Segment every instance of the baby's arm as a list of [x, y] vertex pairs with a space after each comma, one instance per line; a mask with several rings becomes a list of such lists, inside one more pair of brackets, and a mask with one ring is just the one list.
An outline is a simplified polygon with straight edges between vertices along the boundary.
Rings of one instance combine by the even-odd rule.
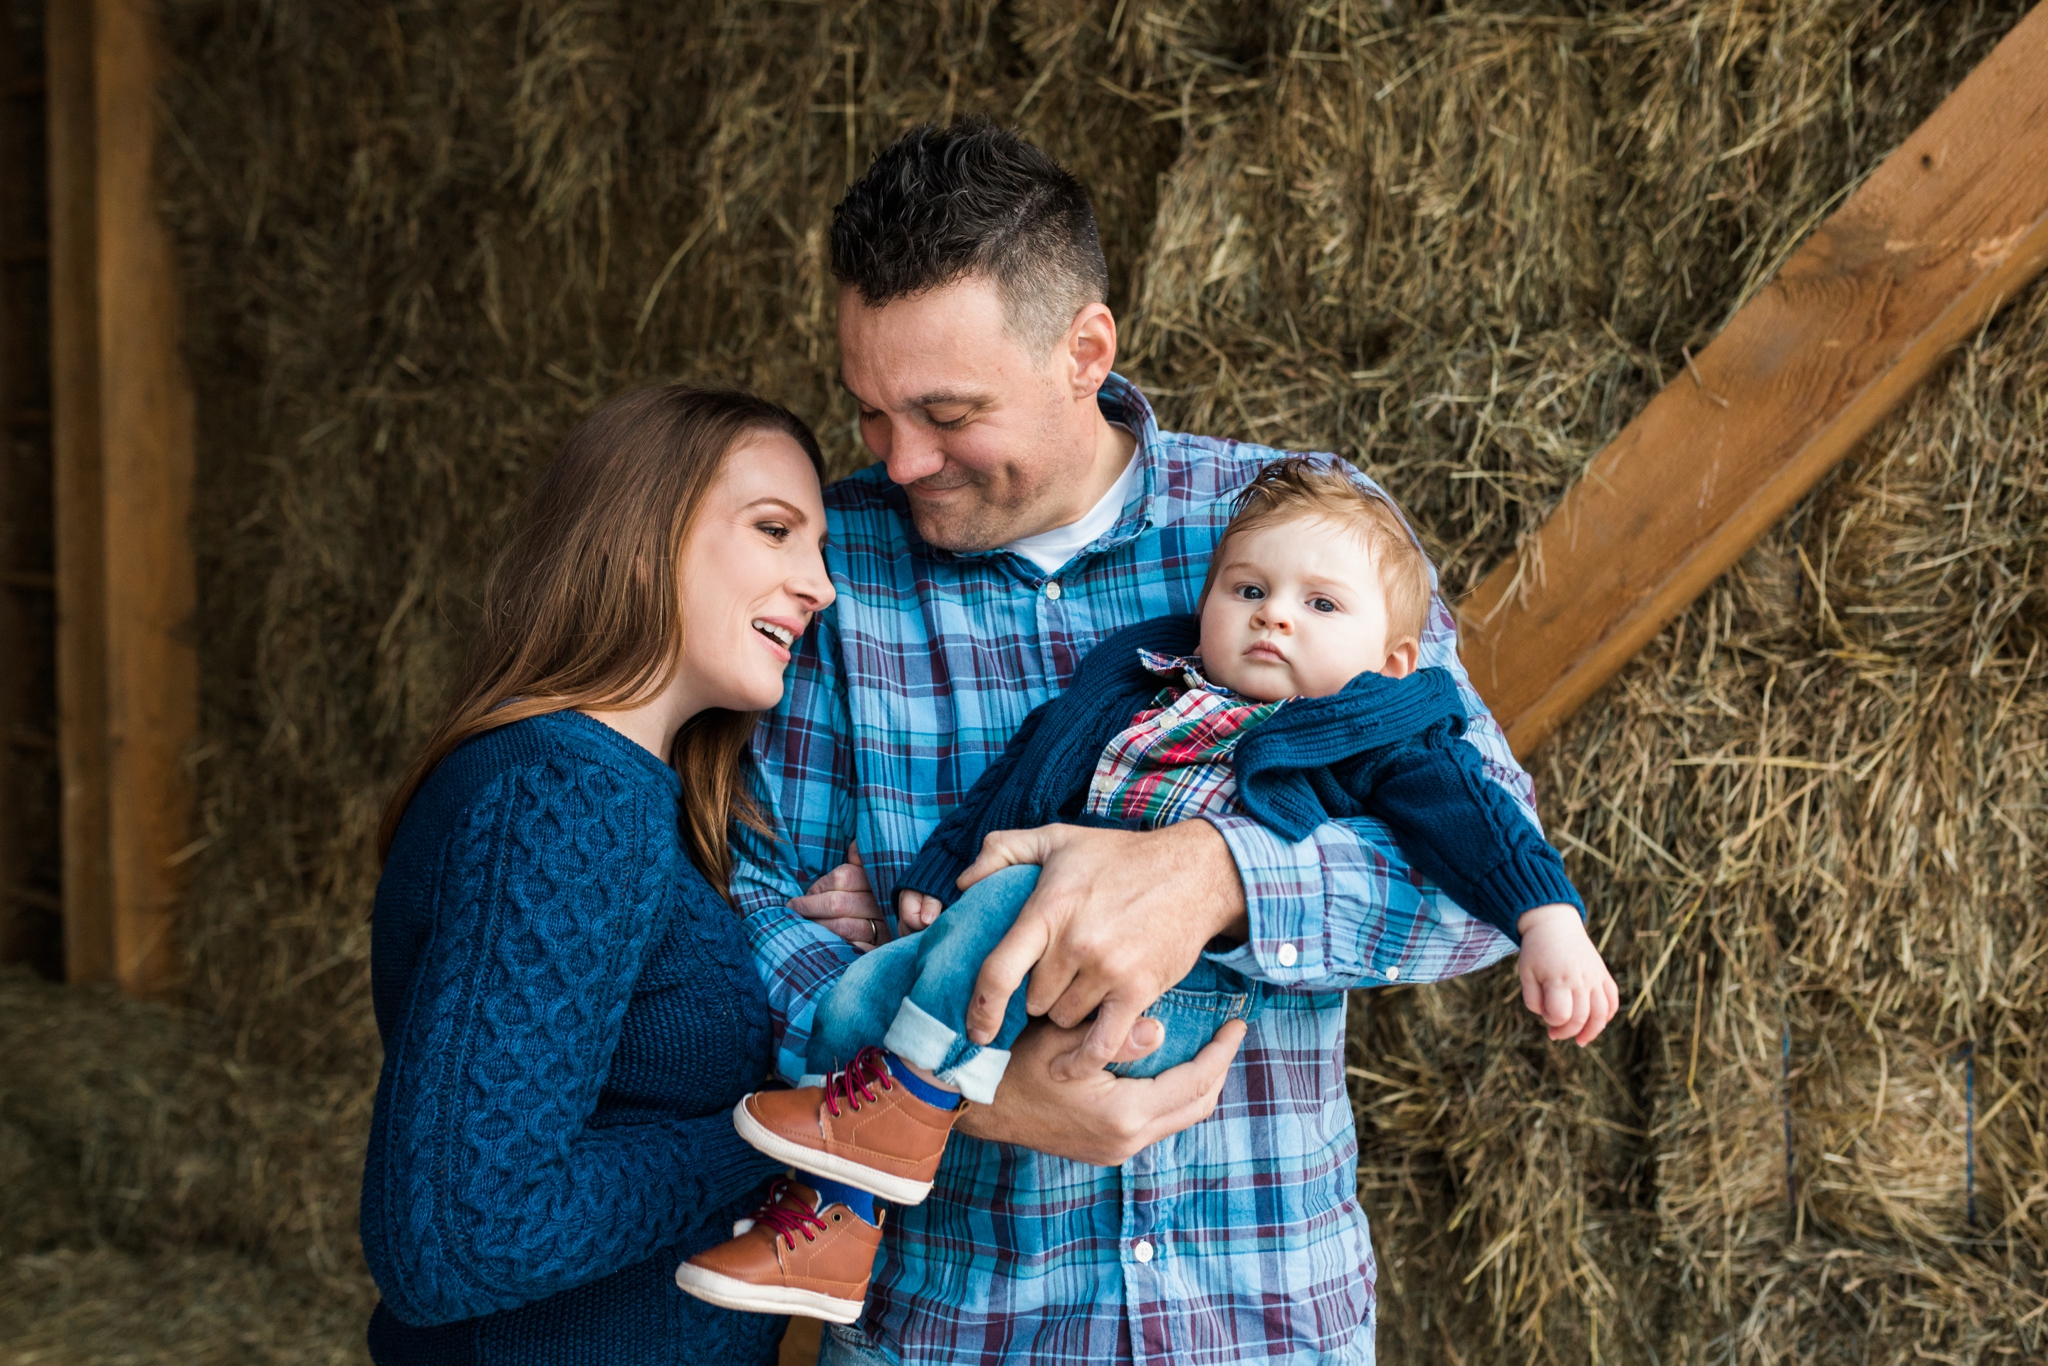
[[1587, 1044], [1597, 1037], [1618, 1009], [1618, 993], [1611, 976], [1586, 931], [1577, 892], [1566, 875], [1560, 857], [1511, 798], [1486, 779], [1479, 752], [1446, 726], [1436, 726], [1415, 740], [1384, 752], [1346, 775], [1368, 813], [1387, 821], [1403, 851], [1468, 911], [1521, 939], [1520, 973], [1525, 1004], [1548, 1025], [1550, 1038]]
[[1551, 1040], [1572, 1039], [1582, 1046], [1594, 1041], [1618, 1010], [1618, 990], [1606, 965], [1591, 941], [1577, 908], [1566, 904], [1552, 904], [1531, 909], [1520, 916], [1518, 926], [1522, 937], [1519, 972], [1525, 1006], [1546, 1023]]

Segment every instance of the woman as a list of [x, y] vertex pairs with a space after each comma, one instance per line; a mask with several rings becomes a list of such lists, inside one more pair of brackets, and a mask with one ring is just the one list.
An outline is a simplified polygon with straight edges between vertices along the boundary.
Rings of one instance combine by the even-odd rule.
[[731, 822], [757, 822], [740, 770], [755, 713], [779, 701], [791, 643], [834, 596], [821, 556], [824, 523], [817, 442], [799, 418], [756, 397], [668, 386], [616, 398], [573, 432], [545, 474], [485, 593], [483, 622], [454, 705], [386, 811], [373, 943], [373, 998], [385, 1050], [366, 1167], [361, 1221], [365, 1256], [384, 1297], [369, 1325], [370, 1354], [382, 1366], [502, 1362], [772, 1362], [785, 1320], [720, 1310], [680, 1293], [671, 1278], [678, 1261], [728, 1237], [776, 1168], [735, 1136], [730, 1109], [770, 1071], [769, 1008], [725, 889]]

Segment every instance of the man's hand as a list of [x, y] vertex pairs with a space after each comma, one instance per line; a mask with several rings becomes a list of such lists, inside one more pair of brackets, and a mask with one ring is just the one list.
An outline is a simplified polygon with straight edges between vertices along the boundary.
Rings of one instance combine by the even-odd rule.
[[[993, 1106], [968, 1106], [958, 1121], [958, 1130], [977, 1138], [1009, 1143], [1096, 1166], [1117, 1166], [1147, 1146], [1208, 1118], [1215, 1111], [1225, 1076], [1245, 1035], [1245, 1025], [1237, 1020], [1226, 1024], [1193, 1060], [1150, 1079], [1119, 1078], [1101, 1069], [1072, 1080], [1059, 1079], [1051, 1068], [1056, 1059], [1071, 1055], [1082, 1039], [1082, 1032], [1035, 1021], [1018, 1037]], [[1146, 1018], [1115, 1056], [1120, 1061], [1148, 1055], [1163, 1042], [1164, 1028]]]
[[1595, 1040], [1618, 1010], [1618, 990], [1605, 963], [1588, 936], [1576, 907], [1557, 904], [1532, 909], [1521, 916], [1517, 925], [1523, 937], [1518, 968], [1526, 1007], [1546, 1022], [1551, 1040], [1573, 1038], [1581, 1047]]
[[962, 888], [1012, 864], [1039, 864], [1043, 872], [1011, 930], [985, 960], [967, 1016], [969, 1038], [984, 1044], [995, 1037], [1009, 999], [1028, 973], [1031, 979], [1026, 1009], [1071, 1032], [1094, 1012], [1094, 1025], [1051, 1064], [1054, 1077], [1077, 1082], [1097, 1073], [1115, 1058], [1142, 1012], [1190, 971], [1210, 938], [1245, 925], [1244, 889], [1222, 834], [1198, 818], [1144, 833], [1059, 825], [987, 835], [978, 858], [958, 879]]
[[847, 860], [812, 884], [805, 895], [792, 899], [788, 905], [800, 915], [815, 921], [852, 944], [857, 951], [865, 952], [888, 940], [889, 935], [855, 840], [848, 845]]

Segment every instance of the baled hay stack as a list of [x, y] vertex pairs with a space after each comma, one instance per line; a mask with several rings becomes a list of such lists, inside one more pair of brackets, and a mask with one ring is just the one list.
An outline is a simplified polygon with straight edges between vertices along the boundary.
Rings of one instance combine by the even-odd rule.
[[[821, 227], [849, 172], [905, 125], [976, 109], [1016, 118], [1096, 190], [1133, 374], [1177, 425], [1349, 453], [1402, 496], [1462, 591], [1534, 527], [1595, 451], [2017, 19], [2020, 4], [1439, 5], [1128, 0], [921, 4], [347, 3], [173, 0], [178, 73], [166, 96], [202, 421], [208, 745], [195, 756], [207, 821], [187, 939], [191, 983], [174, 1046], [148, 1047], [164, 1017], [11, 984], [9, 1010], [66, 1010], [67, 1055], [13, 1048], [4, 1105], [49, 1193], [43, 1266], [132, 1254], [150, 1266], [239, 1252], [239, 1282], [192, 1273], [187, 1298], [290, 1283], [317, 1305], [298, 1350], [345, 1350], [362, 1294], [348, 1185], [377, 1054], [365, 999], [371, 827], [387, 786], [439, 706], [468, 623], [480, 564], [517, 496], [576, 415], [627, 384], [670, 375], [739, 380], [789, 400], [817, 423], [841, 469], [861, 460], [835, 365]], [[1587, 892], [1628, 1013], [1586, 1054], [1544, 1045], [1516, 1002], [1512, 973], [1359, 999], [1354, 1045], [1364, 1201], [1380, 1237], [1387, 1360], [1791, 1363], [2032, 1360], [2048, 1352], [2042, 1074], [2048, 541], [2048, 291], [2033, 289], [1646, 652], [1535, 760], [1544, 815]], [[67, 1294], [47, 1269], [0, 1303]], [[188, 1166], [205, 1202], [180, 1214], [175, 1173]], [[194, 1100], [143, 1099], [189, 1076]]]

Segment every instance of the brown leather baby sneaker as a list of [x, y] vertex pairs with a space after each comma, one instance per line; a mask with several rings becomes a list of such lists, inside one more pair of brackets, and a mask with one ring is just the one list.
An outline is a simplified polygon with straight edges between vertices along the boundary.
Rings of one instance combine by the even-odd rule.
[[841, 1324], [855, 1322], [862, 1310], [882, 1231], [839, 1203], [819, 1207], [819, 1197], [813, 1189], [789, 1178], [778, 1178], [754, 1216], [735, 1225], [735, 1237], [680, 1264], [674, 1276], [679, 1287], [695, 1297], [732, 1310], [774, 1314], [799, 1314]]
[[965, 1105], [950, 1111], [925, 1103], [892, 1077], [883, 1051], [872, 1047], [862, 1049], [847, 1069], [830, 1075], [823, 1086], [753, 1093], [743, 1098], [733, 1113], [738, 1134], [757, 1150], [804, 1171], [848, 1184], [898, 1204], [917, 1205], [928, 1195], [954, 1121]]

